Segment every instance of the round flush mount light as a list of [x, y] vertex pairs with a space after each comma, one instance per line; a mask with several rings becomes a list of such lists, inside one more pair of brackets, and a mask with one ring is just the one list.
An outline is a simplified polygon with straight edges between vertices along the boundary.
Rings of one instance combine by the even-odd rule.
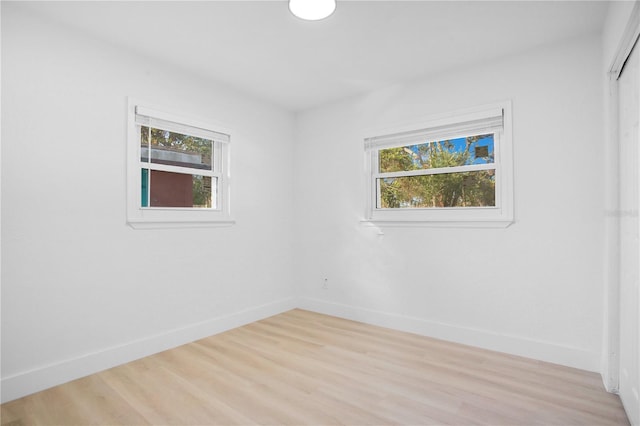
[[326, 18], [332, 14], [336, 8], [336, 0], [289, 0], [289, 8], [292, 14], [301, 19], [313, 21], [320, 20]]

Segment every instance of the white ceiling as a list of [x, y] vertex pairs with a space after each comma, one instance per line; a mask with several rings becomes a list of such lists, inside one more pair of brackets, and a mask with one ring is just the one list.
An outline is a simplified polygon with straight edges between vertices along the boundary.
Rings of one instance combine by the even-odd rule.
[[52, 19], [162, 61], [169, 62], [197, 74], [226, 84], [293, 111], [305, 109], [346, 97], [526, 50], [560, 40], [601, 31], [608, 5], [606, 1], [447, 1], [339, 1], [336, 12], [324, 21], [304, 22], [290, 15], [286, 1], [63, 2], [23, 3], [25, 7], [37, 10]]

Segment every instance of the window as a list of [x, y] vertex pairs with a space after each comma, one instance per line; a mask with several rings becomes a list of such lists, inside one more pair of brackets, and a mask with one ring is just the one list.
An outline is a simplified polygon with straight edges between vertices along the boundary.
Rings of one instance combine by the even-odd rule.
[[207, 226], [233, 223], [229, 215], [229, 189], [228, 158], [230, 135], [208, 124], [151, 108], [130, 100], [129, 105], [128, 166], [128, 223], [135, 228], [165, 227]]
[[508, 226], [513, 220], [512, 174], [510, 120], [510, 102], [443, 116], [424, 123], [390, 131], [379, 131], [365, 138], [365, 145], [368, 186], [366, 220], [370, 222], [393, 225], [476, 226]]

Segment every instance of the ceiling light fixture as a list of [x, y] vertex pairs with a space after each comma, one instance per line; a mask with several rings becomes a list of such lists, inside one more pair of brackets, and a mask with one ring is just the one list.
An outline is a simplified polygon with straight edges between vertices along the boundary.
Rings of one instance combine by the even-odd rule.
[[332, 14], [336, 8], [336, 0], [289, 0], [289, 8], [292, 14], [301, 19], [313, 21], [320, 20], [326, 18]]

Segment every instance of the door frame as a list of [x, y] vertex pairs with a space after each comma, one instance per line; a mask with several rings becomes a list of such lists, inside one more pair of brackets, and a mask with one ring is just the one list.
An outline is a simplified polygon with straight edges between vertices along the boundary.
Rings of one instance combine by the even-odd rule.
[[618, 173], [619, 165], [619, 115], [618, 106], [619, 98], [617, 81], [629, 56], [640, 37], [640, 1], [636, 0], [628, 22], [609, 69], [609, 120], [610, 126], [609, 143], [607, 147], [607, 181], [606, 185], [607, 197], [605, 201], [606, 212], [605, 231], [605, 258], [606, 307], [604, 350], [603, 358], [604, 363], [602, 374], [605, 387], [609, 392], [618, 393], [620, 366], [619, 361], [620, 331], [620, 220], [619, 177]]

